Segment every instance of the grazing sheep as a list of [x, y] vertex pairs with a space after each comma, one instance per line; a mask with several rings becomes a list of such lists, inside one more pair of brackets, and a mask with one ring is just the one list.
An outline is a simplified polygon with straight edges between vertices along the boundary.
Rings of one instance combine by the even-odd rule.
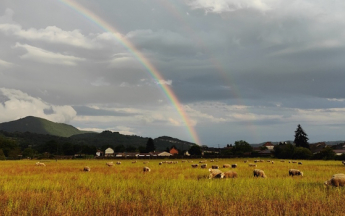
[[257, 167], [257, 164], [253, 164], [249, 163], [249, 166], [252, 167]]
[[188, 161], [188, 163], [193, 163], [193, 161]]
[[183, 163], [187, 161], [185, 160], [180, 161]]
[[248, 161], [249, 160], [245, 160], [244, 163], [247, 163]]
[[258, 177], [267, 178], [267, 177], [264, 172], [265, 171], [258, 169], [256, 169], [253, 171], [254, 177]]
[[132, 161], [132, 163], [137, 163], [137, 161]]
[[212, 169], [219, 169], [219, 166], [217, 165], [212, 165]]
[[148, 167], [144, 167], [143, 170], [144, 173], [149, 172], [152, 170]]
[[192, 168], [197, 168], [198, 166], [198, 164], [192, 164], [192, 166], [191, 164]]
[[327, 186], [331, 186], [330, 185], [335, 187], [344, 186], [345, 186], [345, 174], [341, 173], [337, 174], [334, 174], [331, 179], [328, 180], [323, 183]]
[[210, 160], [210, 162], [214, 162], [214, 160]]
[[199, 161], [199, 163], [205, 163], [207, 161]]
[[231, 167], [233, 168], [237, 168], [237, 164], [232, 164]]
[[237, 173], [234, 171], [230, 171], [232, 170], [225, 172], [224, 174], [224, 178], [237, 178]]
[[293, 169], [289, 169], [289, 176], [293, 176], [298, 175], [303, 176], [303, 172], [299, 171], [301, 170]]
[[267, 162], [272, 162], [269, 160], [267, 160]]
[[271, 161], [272, 164], [274, 164], [274, 161]]
[[199, 167], [204, 168], [208, 167], [207, 166], [207, 164], [203, 164]]
[[229, 164], [223, 164], [223, 168], [230, 168], [232, 166]]
[[258, 161], [261, 162], [265, 162], [262, 160]]
[[162, 162], [159, 162], [159, 165], [162, 165]]
[[282, 162], [286, 162], [283, 160], [279, 161]]
[[38, 162], [37, 161], [36, 166], [46, 166], [44, 163]]
[[298, 165], [302, 165], [302, 162], [298, 162]]
[[87, 167], [84, 167], [83, 171], [88, 172], [91, 170], [90, 167], [86, 166]]
[[211, 169], [210, 167], [209, 172], [210, 172], [209, 179], [216, 178], [222, 178], [224, 177], [224, 173], [218, 169]]
[[179, 162], [177, 161], [173, 161], [173, 164], [177, 164]]
[[143, 164], [148, 164], [150, 162], [144, 161]]
[[122, 163], [119, 161], [117, 161], [116, 164], [119, 165]]
[[345, 161], [342, 161], [342, 164], [345, 165]]
[[258, 160], [254, 160], [254, 163], [260, 162]]
[[298, 163], [296, 161], [292, 161], [292, 163]]
[[113, 162], [107, 162], [106, 165], [109, 166], [113, 166], [114, 165]]

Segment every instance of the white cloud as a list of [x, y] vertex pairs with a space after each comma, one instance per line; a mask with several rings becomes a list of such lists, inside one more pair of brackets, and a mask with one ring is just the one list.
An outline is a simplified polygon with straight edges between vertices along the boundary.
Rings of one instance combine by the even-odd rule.
[[111, 84], [107, 82], [106, 81], [104, 77], [98, 77], [95, 81], [91, 82], [91, 85], [94, 86], [98, 87], [103, 86], [108, 86]]
[[158, 80], [157, 79], [156, 84], [161, 85], [167, 85], [171, 86], [172, 84], [172, 80]]
[[345, 99], [333, 98], [327, 98], [328, 101], [343, 102], [345, 101]]
[[[43, 118], [47, 119], [51, 121], [65, 123], [71, 121], [77, 114], [75, 110], [70, 106], [58, 106], [50, 104], [42, 100], [43, 99], [33, 97], [19, 90], [3, 88], [0, 88], [0, 93], [9, 100], [1, 101], [0, 106], [0, 118], [2, 122], [10, 121], [28, 116], [34, 116]], [[50, 114], [46, 114], [44, 110], [48, 110]]]
[[0, 23], [5, 23], [12, 22], [12, 19], [14, 12], [12, 9], [8, 8], [5, 10], [5, 14], [2, 16], [0, 16]]
[[0, 59], [0, 66], [8, 68], [12, 67], [14, 65], [11, 63]]
[[49, 64], [56, 64], [73, 66], [77, 65], [77, 62], [82, 61], [86, 61], [84, 60], [86, 59], [73, 56], [60, 54], [61, 53], [55, 53], [36, 47], [26, 44], [22, 44], [18, 43], [13, 47], [18, 48], [23, 48], [28, 52], [19, 58], [32, 60], [34, 61]]
[[11, 24], [8, 23], [4, 24], [0, 24], [0, 31], [4, 32], [9, 35], [12, 35], [29, 40], [35, 40], [44, 41], [49, 43], [62, 44], [66, 44], [71, 46], [80, 47], [88, 49], [94, 48], [98, 46], [93, 40], [86, 37], [77, 29], [72, 31], [65, 31], [55, 26], [49, 26], [43, 29], [38, 29], [32, 28], [25, 30], [18, 24]]
[[193, 9], [203, 9], [207, 12], [217, 13], [230, 12], [239, 10], [244, 9], [253, 9], [264, 12], [272, 9], [270, 5], [267, 0], [215, 0], [189, 0], [188, 5]]

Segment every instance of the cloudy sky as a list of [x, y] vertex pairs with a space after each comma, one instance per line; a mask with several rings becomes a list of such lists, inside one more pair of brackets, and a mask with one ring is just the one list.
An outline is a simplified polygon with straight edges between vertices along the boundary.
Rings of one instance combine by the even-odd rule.
[[[108, 130], [154, 138], [165, 135], [192, 142], [200, 138], [200, 144], [223, 147], [240, 139], [252, 143], [293, 140], [298, 123], [305, 130], [311, 142], [331, 140], [345, 140], [345, 2], [320, 0], [168, 0], [133, 0], [119, 1], [97, 0], [16, 0], [1, 0], [0, 5], [0, 122], [12, 121], [29, 115], [42, 117], [55, 122], [64, 122], [84, 130], [104, 131]], [[158, 79], [145, 66], [145, 62], [155, 67], [162, 78]], [[163, 89], [170, 89], [180, 102], [177, 106]]]

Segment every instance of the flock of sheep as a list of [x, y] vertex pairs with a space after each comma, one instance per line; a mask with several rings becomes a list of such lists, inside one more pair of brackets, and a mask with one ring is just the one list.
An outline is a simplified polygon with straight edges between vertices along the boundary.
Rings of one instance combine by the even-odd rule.
[[[220, 170], [218, 165], [212, 165], [209, 169], [210, 174], [209, 175], [209, 179], [216, 178], [237, 178], [237, 172], [231, 170], [224, 172]], [[333, 186], [337, 187], [341, 186], [345, 186], [345, 174], [339, 173], [340, 174], [335, 174], [328, 180], [324, 182], [324, 185], [329, 186]], [[254, 177], [258, 177], [267, 178], [267, 177], [264, 171], [260, 169], [254, 169], [253, 172]], [[303, 176], [303, 172], [297, 169], [289, 169], [289, 176]], [[237, 168], [237, 164], [223, 164], [223, 168]], [[163, 161], [158, 163], [160, 165], [165, 164], [177, 164], [177, 161]], [[200, 167], [203, 169], [207, 168], [206, 160], [204, 161], [200, 161]], [[149, 167], [146, 166], [142, 168], [144, 173], [152, 171]], [[90, 167], [85, 166], [83, 171], [87, 172], [91, 171]], [[39, 166], [46, 166], [44, 163], [38, 162], [34, 165]], [[114, 162], [107, 162], [106, 165], [110, 167], [114, 165]], [[249, 167], [257, 167], [257, 164], [248, 163]], [[302, 166], [302, 162], [290, 161], [288, 163], [297, 163]], [[191, 167], [196, 169], [199, 165], [197, 164], [192, 164]], [[262, 160], [254, 160], [254, 163], [265, 162]], [[120, 165], [122, 163], [118, 160], [115, 164]], [[267, 162], [274, 164], [274, 161], [267, 160]], [[148, 161], [144, 161], [143, 164], [148, 164]], [[186, 160], [182, 160], [182, 163], [187, 162]], [[132, 161], [132, 163], [137, 163], [137, 161]], [[189, 163], [193, 163], [193, 161], [188, 161]], [[245, 160], [244, 163], [248, 162], [248, 160]], [[214, 160], [210, 160], [210, 162], [214, 162]], [[345, 165], [345, 161], [341, 162]], [[281, 162], [286, 162], [282, 160]]]

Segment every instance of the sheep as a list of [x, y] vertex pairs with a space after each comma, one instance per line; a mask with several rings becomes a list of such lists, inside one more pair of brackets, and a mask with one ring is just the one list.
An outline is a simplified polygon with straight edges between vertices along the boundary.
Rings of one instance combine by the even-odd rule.
[[291, 163], [290, 159], [289, 162], [290, 163]]
[[177, 164], [179, 162], [177, 161], [173, 161], [173, 164]]
[[324, 185], [328, 186], [332, 185], [331, 186], [337, 187], [342, 186], [340, 187], [345, 186], [345, 174], [341, 173], [337, 174], [334, 174], [329, 180], [324, 182]]
[[83, 171], [87, 172], [91, 171], [90, 167], [86, 166], [85, 166], [83, 170]]
[[223, 164], [223, 168], [230, 168], [232, 166], [229, 164]]
[[282, 162], [286, 162], [283, 160], [279, 161]]
[[152, 170], [148, 167], [144, 167], [143, 170], [144, 173], [149, 172]]
[[237, 164], [232, 164], [231, 167], [233, 168], [237, 168]]
[[116, 164], [119, 165], [122, 163], [119, 161], [117, 161]]
[[342, 164], [345, 165], [345, 161], [342, 161]]
[[292, 163], [298, 163], [296, 161], [292, 161]]
[[269, 160], [267, 160], [267, 162], [272, 162]]
[[150, 163], [148, 161], [144, 161], [143, 164], [145, 164]]
[[224, 173], [218, 169], [211, 169], [210, 167], [209, 172], [210, 172], [209, 179], [216, 178], [222, 178], [224, 177]]
[[214, 160], [210, 160], [210, 162], [214, 162]]
[[132, 163], [137, 163], [137, 161], [132, 161]]
[[249, 160], [245, 160], [244, 163], [247, 163], [248, 161]]
[[298, 162], [298, 165], [302, 165], [302, 162]]
[[38, 162], [37, 161], [36, 166], [46, 166], [44, 163]]
[[274, 164], [274, 161], [271, 161], [272, 164]]
[[219, 166], [217, 165], [212, 165], [212, 169], [219, 169]]
[[303, 172], [299, 171], [301, 170], [293, 169], [289, 169], [289, 176], [293, 176], [298, 175], [303, 176]]
[[265, 162], [262, 160], [258, 161], [261, 162]]
[[162, 165], [162, 162], [159, 162], [159, 165]]
[[257, 164], [253, 164], [249, 163], [248, 165], [251, 167], [257, 167]]
[[207, 164], [203, 164], [199, 167], [204, 168], [208, 167], [207, 166]]
[[183, 163], [187, 161], [185, 160], [180, 161]]
[[258, 177], [267, 178], [267, 177], [264, 172], [265, 171], [258, 169], [256, 169], [253, 171], [254, 177]]
[[199, 163], [205, 163], [207, 161], [199, 161]]
[[197, 168], [198, 166], [198, 164], [192, 164], [192, 166], [191, 164], [192, 168]]
[[225, 172], [224, 174], [224, 178], [237, 178], [237, 173], [234, 171], [230, 171], [232, 170]]
[[193, 161], [188, 160], [188, 163], [193, 163]]
[[114, 165], [113, 162], [107, 162], [106, 165], [109, 166], [109, 167]]

